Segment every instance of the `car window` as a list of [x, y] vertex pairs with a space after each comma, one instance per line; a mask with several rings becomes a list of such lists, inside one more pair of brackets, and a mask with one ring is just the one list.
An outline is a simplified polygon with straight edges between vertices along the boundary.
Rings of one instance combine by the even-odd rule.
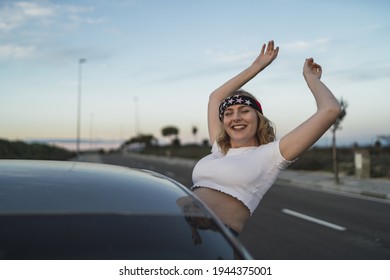
[[235, 259], [243, 257], [230, 243], [212, 220], [205, 218], [194, 220], [181, 216], [102, 215], [2, 215], [0, 221], [0, 259], [136, 259]]

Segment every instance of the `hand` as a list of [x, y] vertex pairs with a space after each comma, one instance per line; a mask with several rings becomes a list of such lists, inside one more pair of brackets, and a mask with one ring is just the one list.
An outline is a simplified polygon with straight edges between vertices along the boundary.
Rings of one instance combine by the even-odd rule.
[[273, 60], [275, 60], [277, 56], [279, 51], [279, 47], [274, 48], [274, 41], [272, 40], [270, 41], [269, 41], [267, 47], [266, 44], [263, 44], [260, 54], [253, 63], [253, 65], [259, 66], [261, 70], [263, 69], [273, 62]]
[[320, 65], [316, 63], [315, 63], [313, 58], [307, 58], [304, 64], [303, 70], [303, 74], [306, 80], [307, 80], [313, 77], [320, 79], [322, 75], [322, 69]]

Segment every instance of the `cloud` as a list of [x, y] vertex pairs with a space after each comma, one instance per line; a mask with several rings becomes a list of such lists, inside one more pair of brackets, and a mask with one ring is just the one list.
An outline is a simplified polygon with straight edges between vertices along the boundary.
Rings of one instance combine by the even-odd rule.
[[[228, 52], [216, 51], [212, 49], [208, 49], [204, 52], [218, 62], [226, 63], [237, 62], [247, 62], [248, 60], [256, 58], [259, 54], [260, 50], [254, 51], [239, 51], [233, 52], [235, 51]], [[282, 44], [280, 46], [283, 51], [294, 52], [294, 53], [304, 51], [315, 49], [318, 51], [325, 51], [328, 47], [331, 41], [329, 38], [320, 38], [313, 41], [303, 40], [296, 41], [288, 43]]]
[[313, 41], [309, 41], [301, 40], [288, 43], [280, 45], [282, 46], [280, 47], [284, 49], [283, 50], [294, 52], [307, 51], [307, 50], [316, 49], [320, 51], [322, 51], [326, 50], [331, 40], [328, 38], [320, 38]]
[[11, 1], [0, 7], [0, 34], [2, 33], [9, 32], [26, 25], [32, 21], [44, 22], [48, 19], [56, 19], [62, 16], [67, 16], [70, 21], [77, 24], [81, 22], [93, 25], [103, 23], [105, 19], [99, 18], [94, 18], [82, 16], [82, 17], [78, 15], [85, 14], [95, 11], [93, 7], [83, 6], [61, 5], [48, 2], [39, 3], [23, 1]]
[[42, 6], [36, 3], [28, 2], [18, 2], [15, 4], [15, 8], [24, 15], [26, 16], [37, 17], [44, 17], [53, 16], [55, 13], [53, 9], [54, 8]]
[[[56, 42], [58, 31], [72, 29], [79, 30], [80, 25], [98, 25], [103, 23], [104, 19], [85, 16], [94, 11], [94, 7], [84, 6], [74, 6], [51, 1], [16, 1], [7, 1], [3, 4], [0, 4], [0, 61], [3, 62], [7, 60], [45, 57], [48, 58], [69, 58], [70, 55], [78, 56], [85, 51], [85, 48], [59, 43]], [[101, 59], [107, 57], [106, 52], [95, 51], [95, 56]]]
[[55, 15], [55, 9], [52, 7], [40, 5], [38, 3], [26, 2], [22, 2], [12, 1], [10, 5], [5, 5], [1, 8], [0, 13], [0, 32], [8, 32], [13, 30], [23, 25], [27, 22], [32, 19], [44, 19]]
[[22, 58], [31, 57], [36, 49], [32, 46], [20, 46], [11, 44], [7, 44], [5, 45], [0, 45], [0, 60], [2, 60], [10, 58]]
[[74, 28], [78, 27], [79, 24], [98, 25], [99, 25], [106, 22], [106, 19], [101, 17], [99, 18], [85, 16], [88, 14], [92, 14], [95, 10], [95, 8], [91, 6], [82, 6], [68, 5], [64, 5], [62, 6], [58, 6], [58, 10], [59, 10], [66, 16], [67, 16], [70, 21], [71, 22], [68, 22], [70, 28]]
[[86, 13], [93, 12], [94, 10], [94, 8], [85, 6], [65, 5], [63, 9], [67, 12], [71, 14], [75, 14]]
[[206, 55], [213, 57], [216, 61], [224, 63], [237, 62], [247, 61], [248, 59], [256, 57], [259, 54], [253, 51], [239, 52], [227, 52], [215, 51], [211, 49], [209, 49], [205, 51]]
[[338, 79], [342, 82], [354, 82], [354, 83], [358, 82], [360, 83], [370, 81], [374, 81], [384, 79], [388, 79], [390, 76], [390, 67], [389, 63], [377, 64], [373, 61], [369, 63], [365, 63], [354, 65], [349, 65], [338, 70], [332, 71], [331, 75]]

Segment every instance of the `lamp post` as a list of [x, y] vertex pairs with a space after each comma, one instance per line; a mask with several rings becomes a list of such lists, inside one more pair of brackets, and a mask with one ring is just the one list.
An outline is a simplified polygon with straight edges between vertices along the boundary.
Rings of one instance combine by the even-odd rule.
[[139, 125], [139, 120], [138, 103], [138, 97], [136, 96], [134, 97], [135, 111], [135, 127], [136, 137], [140, 136]]
[[78, 73], [78, 91], [77, 110], [77, 131], [76, 150], [76, 154], [77, 158], [79, 158], [80, 150], [80, 135], [81, 115], [81, 101], [82, 81], [82, 64], [86, 62], [86, 59], [82, 58], [78, 61], [79, 66]]

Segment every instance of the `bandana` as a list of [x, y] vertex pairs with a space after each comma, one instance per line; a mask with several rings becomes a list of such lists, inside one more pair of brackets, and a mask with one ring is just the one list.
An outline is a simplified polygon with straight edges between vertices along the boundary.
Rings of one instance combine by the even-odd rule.
[[256, 100], [248, 96], [242, 95], [235, 95], [227, 97], [220, 105], [219, 108], [219, 118], [222, 123], [223, 115], [224, 113], [227, 108], [234, 105], [245, 105], [249, 106], [263, 114], [262, 108], [260, 103]]

